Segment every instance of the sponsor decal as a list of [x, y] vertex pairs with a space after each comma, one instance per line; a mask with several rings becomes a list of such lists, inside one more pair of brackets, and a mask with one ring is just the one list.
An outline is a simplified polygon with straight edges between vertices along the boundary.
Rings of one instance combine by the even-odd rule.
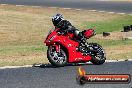
[[128, 74], [86, 74], [86, 71], [81, 67], [78, 68], [78, 73], [76, 79], [78, 83], [82, 85], [82, 84], [91, 83], [103, 83], [107, 84], [105, 83], [111, 84], [115, 83], [113, 84], [119, 84], [130, 83], [131, 79], [130, 75]]

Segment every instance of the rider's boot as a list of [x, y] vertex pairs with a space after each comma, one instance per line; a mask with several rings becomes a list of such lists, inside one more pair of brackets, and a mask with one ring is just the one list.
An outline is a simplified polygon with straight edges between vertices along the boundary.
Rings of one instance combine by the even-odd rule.
[[86, 47], [87, 48], [88, 48], [88, 44], [85, 37], [84, 36], [82, 32], [80, 32], [79, 35], [81, 42], [79, 44]]

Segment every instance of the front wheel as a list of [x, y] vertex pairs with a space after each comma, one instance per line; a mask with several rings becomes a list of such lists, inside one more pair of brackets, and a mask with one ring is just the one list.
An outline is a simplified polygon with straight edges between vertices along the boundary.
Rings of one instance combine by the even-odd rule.
[[89, 45], [95, 50], [98, 52], [94, 53], [94, 55], [92, 57], [91, 62], [96, 65], [100, 65], [104, 63], [106, 59], [105, 52], [101, 45], [100, 45], [96, 43], [90, 43]]
[[59, 53], [57, 52], [56, 51], [55, 47], [48, 47], [47, 53], [47, 57], [50, 63], [55, 66], [65, 66], [67, 63], [67, 57], [66, 52], [62, 49], [61, 48]]

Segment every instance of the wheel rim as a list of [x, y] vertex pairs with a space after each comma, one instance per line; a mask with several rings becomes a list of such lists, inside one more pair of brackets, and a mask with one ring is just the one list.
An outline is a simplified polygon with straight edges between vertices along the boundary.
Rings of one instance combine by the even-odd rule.
[[55, 63], [60, 64], [64, 64], [65, 63], [67, 58], [66, 59], [66, 55], [65, 53], [61, 48], [60, 53], [57, 53], [56, 50], [55, 50], [52, 48], [50, 48], [50, 56]]
[[94, 49], [98, 51], [95, 56], [97, 58], [95, 59], [101, 60], [105, 59], [104, 56], [105, 58], [105, 54], [103, 49], [99, 46], [95, 46]]

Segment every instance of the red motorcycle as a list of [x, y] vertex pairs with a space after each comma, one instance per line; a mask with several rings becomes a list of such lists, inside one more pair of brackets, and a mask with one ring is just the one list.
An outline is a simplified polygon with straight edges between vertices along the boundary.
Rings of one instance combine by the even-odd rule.
[[[96, 43], [87, 43], [87, 47], [82, 44], [79, 44], [79, 40], [81, 42], [79, 39], [75, 39], [73, 35], [74, 34], [68, 33], [62, 33], [58, 30], [60, 29], [51, 29], [45, 41], [43, 42], [47, 44], [45, 45], [48, 46], [47, 55], [47, 57], [49, 61], [52, 65], [59, 66], [64, 66], [68, 64], [69, 63], [85, 63], [90, 61], [94, 64], [99, 65], [104, 63], [106, 59], [104, 50], [103, 50], [102, 46]], [[88, 39], [94, 35], [94, 30], [92, 29], [87, 29], [89, 30], [85, 30], [81, 33], [83, 33], [86, 39]]]

